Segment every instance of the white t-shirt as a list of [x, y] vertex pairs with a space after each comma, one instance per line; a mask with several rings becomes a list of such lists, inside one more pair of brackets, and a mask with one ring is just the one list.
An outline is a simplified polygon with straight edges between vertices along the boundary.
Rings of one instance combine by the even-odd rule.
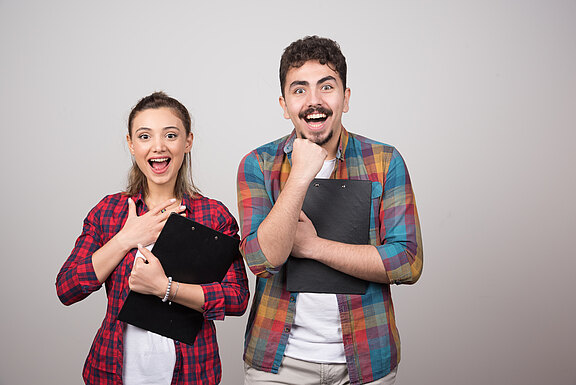
[[[324, 363], [346, 363], [337, 299], [335, 294], [313, 293], [298, 293], [294, 321], [285, 351], [286, 356], [306, 361]], [[325, 179], [329, 178], [334, 170], [336, 159], [325, 161], [322, 168], [316, 177]]]
[[[176, 355], [174, 341], [171, 339], [126, 323], [123, 339], [123, 349], [124, 353], [123, 368], [123, 383], [126, 385], [170, 385], [172, 380], [176, 359]], [[135, 261], [139, 258], [144, 258], [142, 254], [138, 250]], [[150, 251], [153, 245], [147, 246]]]

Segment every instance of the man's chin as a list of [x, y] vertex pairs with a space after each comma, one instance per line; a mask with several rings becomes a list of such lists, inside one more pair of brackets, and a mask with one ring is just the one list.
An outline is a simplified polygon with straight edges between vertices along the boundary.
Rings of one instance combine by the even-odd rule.
[[332, 139], [333, 135], [333, 131], [329, 131], [328, 133], [323, 133], [304, 135], [306, 134], [302, 133], [300, 135], [303, 139], [307, 139], [315, 143], [320, 146], [322, 146], [329, 142]]

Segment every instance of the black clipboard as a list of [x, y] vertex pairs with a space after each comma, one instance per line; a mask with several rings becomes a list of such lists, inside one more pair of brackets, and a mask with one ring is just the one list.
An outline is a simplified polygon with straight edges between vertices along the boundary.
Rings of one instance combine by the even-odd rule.
[[[369, 234], [371, 203], [371, 190], [372, 182], [368, 180], [314, 179], [308, 188], [302, 209], [314, 225], [319, 237], [349, 244], [369, 244]], [[297, 258], [290, 256], [285, 264], [286, 284], [287, 290], [291, 292], [301, 292], [347, 294], [365, 294], [368, 285], [367, 281], [343, 273], [317, 261], [309, 259]]]
[[[160, 261], [167, 276], [172, 276], [174, 281], [199, 284], [217, 282], [221, 282], [235, 258], [239, 258], [239, 240], [217, 231], [180, 215], [173, 213], [169, 217], [152, 250], [154, 254]], [[202, 313], [177, 303], [162, 302], [160, 298], [131, 291], [128, 295], [118, 316], [119, 320], [141, 328], [187, 344], [192, 345], [204, 322]]]

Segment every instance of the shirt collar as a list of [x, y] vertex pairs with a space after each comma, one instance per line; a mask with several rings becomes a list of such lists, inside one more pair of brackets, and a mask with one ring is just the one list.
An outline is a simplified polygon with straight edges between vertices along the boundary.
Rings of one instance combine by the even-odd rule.
[[[144, 201], [142, 191], [140, 191], [132, 197], [132, 199], [135, 203], [137, 207], [142, 207], [146, 206], [147, 207]], [[189, 194], [185, 193], [184, 192], [182, 199], [182, 203], [180, 203], [188, 208], [186, 209], [190, 209], [191, 205], [191, 199], [192, 199]]]
[[[340, 160], [344, 160], [345, 152], [349, 138], [349, 134], [343, 126], [341, 132], [337, 153], [336, 158]], [[293, 143], [296, 138], [296, 133], [294, 129], [287, 139], [283, 148], [285, 154], [291, 154], [293, 147]]]
[[141, 191], [138, 192], [138, 193], [131, 197], [135, 204], [138, 205], [145, 205], [144, 198], [143, 200], [143, 195]]

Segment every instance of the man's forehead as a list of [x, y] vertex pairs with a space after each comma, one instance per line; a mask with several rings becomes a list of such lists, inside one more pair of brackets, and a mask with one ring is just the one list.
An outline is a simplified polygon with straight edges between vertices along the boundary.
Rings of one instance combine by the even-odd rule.
[[333, 65], [331, 63], [323, 64], [316, 60], [310, 60], [298, 67], [290, 67], [286, 75], [287, 83], [288, 85], [295, 81], [306, 81], [310, 83], [315, 83], [320, 80], [330, 76], [342, 83], [342, 81], [339, 75], [335, 70]]

